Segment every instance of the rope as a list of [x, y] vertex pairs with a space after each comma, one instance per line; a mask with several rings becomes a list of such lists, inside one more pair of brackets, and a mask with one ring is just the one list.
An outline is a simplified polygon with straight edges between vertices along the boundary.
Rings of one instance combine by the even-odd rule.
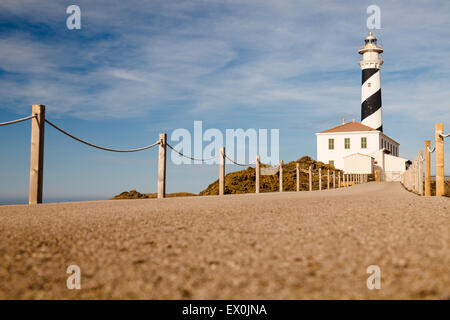
[[446, 138], [450, 136], [450, 133], [446, 134], [445, 134], [441, 131], [440, 130], [439, 134], [442, 138]]
[[37, 116], [38, 115], [34, 115], [30, 116], [23, 118], [10, 121], [6, 122], [0, 123], [0, 126], [4, 126], [17, 123], [32, 119], [32, 118], [36, 118]]
[[431, 153], [433, 153], [435, 151], [436, 147], [433, 147], [433, 149], [431, 149], [427, 146], [428, 151]]
[[182, 156], [188, 159], [196, 161], [206, 161], [214, 159], [214, 158], [218, 157], [218, 155], [205, 159], [199, 159], [184, 155], [184, 154], [177, 150], [173, 147], [170, 144], [166, 143], [169, 148], [170, 148], [181, 156]]
[[70, 134], [57, 126], [51, 122], [47, 120], [44, 121], [62, 133], [80, 142], [92, 147], [106, 151], [117, 152], [125, 153], [126, 152], [135, 152], [144, 150], [149, 149], [161, 143], [158, 141], [151, 145], [144, 147], [135, 149], [125, 150], [120, 150], [107, 148], [95, 145], [85, 141]]
[[249, 167], [254, 164], [240, 164], [236, 162], [230, 158], [225, 154], [225, 158], [226, 158], [234, 164], [240, 166], [247, 167]]

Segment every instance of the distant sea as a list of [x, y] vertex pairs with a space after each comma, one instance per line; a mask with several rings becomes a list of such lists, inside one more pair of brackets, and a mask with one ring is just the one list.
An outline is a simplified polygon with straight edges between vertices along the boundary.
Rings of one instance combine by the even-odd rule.
[[[44, 198], [43, 201], [45, 203], [68, 202], [91, 201], [94, 200], [108, 200], [109, 198], [104, 197], [90, 198], [86, 198], [82, 197], [84, 198], [74, 198], [70, 199], [62, 198]], [[28, 198], [12, 198], [10, 199], [0, 199], [0, 205], [13, 205], [24, 204], [28, 204]]]
[[[446, 181], [450, 181], [450, 176], [445, 176], [444, 180]], [[436, 177], [435, 176], [431, 176], [431, 180], [434, 181], [436, 180]]]

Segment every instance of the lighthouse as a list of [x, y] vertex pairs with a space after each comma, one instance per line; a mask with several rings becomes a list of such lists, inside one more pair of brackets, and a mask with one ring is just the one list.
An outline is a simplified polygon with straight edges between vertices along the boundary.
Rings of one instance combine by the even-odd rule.
[[409, 160], [399, 157], [399, 143], [383, 132], [381, 94], [380, 71], [383, 61], [381, 54], [383, 50], [382, 46], [377, 44], [377, 37], [370, 31], [364, 42], [364, 46], [360, 47], [358, 51], [361, 56], [359, 63], [362, 70], [361, 109], [361, 123], [354, 120], [350, 122], [345, 122], [335, 127], [316, 133], [317, 141], [317, 160], [330, 165], [351, 174], [373, 174], [378, 171], [381, 181], [400, 181], [401, 174], [406, 170]]
[[381, 89], [380, 76], [380, 69], [383, 63], [383, 59], [381, 55], [383, 51], [382, 46], [377, 44], [377, 37], [370, 31], [364, 42], [364, 46], [359, 48], [358, 53], [362, 55], [359, 61], [360, 66], [362, 70], [361, 104], [361, 123], [367, 126], [382, 132], [383, 131], [382, 114]]

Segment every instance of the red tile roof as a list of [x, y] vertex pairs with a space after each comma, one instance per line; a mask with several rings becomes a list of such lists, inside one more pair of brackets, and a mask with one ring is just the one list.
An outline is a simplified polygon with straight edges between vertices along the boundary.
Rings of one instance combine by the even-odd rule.
[[358, 122], [352, 121], [354, 122], [349, 122], [330, 129], [320, 132], [321, 133], [345, 132], [360, 131], [377, 131], [377, 130], [370, 127], [362, 124]]

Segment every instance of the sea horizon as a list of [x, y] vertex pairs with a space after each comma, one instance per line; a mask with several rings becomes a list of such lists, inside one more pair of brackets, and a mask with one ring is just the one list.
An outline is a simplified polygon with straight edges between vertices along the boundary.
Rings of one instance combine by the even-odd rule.
[[[51, 198], [53, 197], [43, 199], [43, 203], [48, 203], [69, 202], [95, 201], [108, 200], [113, 197], [111, 196], [110, 198], [104, 197], [83, 197], [69, 198], [65, 197], [61, 198]], [[0, 206], [7, 205], [19, 205], [28, 204], [28, 197], [24, 198], [20, 197], [22, 198], [1, 199], [0, 202]]]

